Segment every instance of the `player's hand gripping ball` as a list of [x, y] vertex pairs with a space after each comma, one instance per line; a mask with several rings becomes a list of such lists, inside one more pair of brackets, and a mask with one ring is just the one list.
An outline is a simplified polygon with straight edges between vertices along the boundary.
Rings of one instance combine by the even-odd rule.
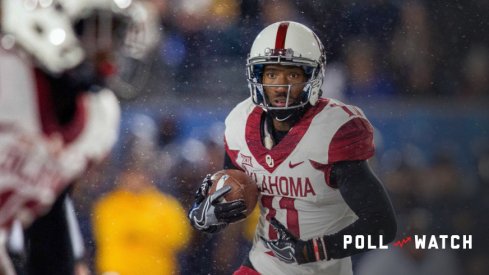
[[221, 198], [219, 202], [228, 202], [236, 200], [244, 200], [247, 209], [245, 214], [247, 216], [252, 212], [256, 205], [259, 191], [257, 186], [254, 180], [241, 170], [233, 169], [227, 169], [216, 172], [212, 175], [211, 179], [213, 183], [209, 191], [209, 196], [221, 188], [225, 186], [230, 186], [231, 190]]

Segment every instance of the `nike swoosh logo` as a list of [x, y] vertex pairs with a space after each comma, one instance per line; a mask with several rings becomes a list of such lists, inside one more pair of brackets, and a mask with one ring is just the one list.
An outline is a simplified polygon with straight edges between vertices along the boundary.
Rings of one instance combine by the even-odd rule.
[[299, 165], [300, 165], [305, 162], [303, 161], [296, 163], [293, 164], [290, 160], [289, 164], [289, 168], [292, 169]]

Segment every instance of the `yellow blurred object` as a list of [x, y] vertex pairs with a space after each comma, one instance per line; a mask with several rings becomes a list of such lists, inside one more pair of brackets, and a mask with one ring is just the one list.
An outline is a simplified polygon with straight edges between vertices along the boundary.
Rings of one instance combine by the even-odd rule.
[[211, 13], [215, 16], [234, 17], [239, 16], [240, 9], [239, 4], [236, 0], [214, 0], [211, 6]]
[[253, 212], [249, 215], [245, 221], [243, 233], [243, 235], [247, 240], [252, 241], [254, 237], [256, 226], [257, 225], [260, 214], [260, 210], [258, 204], [254, 208]]
[[240, 8], [239, 3], [235, 0], [213, 0], [209, 10], [209, 25], [214, 28], [221, 29], [225, 29], [237, 23], [239, 19], [240, 12]]
[[179, 202], [174, 198], [164, 194], [152, 186], [140, 192], [132, 192], [120, 187], [97, 202], [94, 209], [93, 226], [97, 250], [96, 261], [97, 272], [101, 274], [105, 272], [116, 272], [121, 275], [152, 274], [178, 274], [177, 253], [183, 249], [190, 237], [190, 229], [185, 211]]

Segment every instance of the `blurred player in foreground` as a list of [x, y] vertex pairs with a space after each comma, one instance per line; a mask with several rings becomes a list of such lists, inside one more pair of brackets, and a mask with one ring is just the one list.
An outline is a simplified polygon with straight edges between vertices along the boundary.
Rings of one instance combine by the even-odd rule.
[[[322, 44], [316, 35], [304, 25], [293, 22], [279, 22], [266, 27], [255, 39], [248, 58], [247, 69], [251, 97], [237, 105], [227, 117], [225, 134], [226, 152], [224, 167], [244, 170], [256, 181], [261, 193], [259, 199], [260, 217], [255, 234], [254, 243], [248, 257], [234, 274], [352, 274], [350, 256], [367, 250], [367, 248], [344, 247], [344, 236], [371, 236], [373, 243], [378, 245], [382, 235], [383, 244], [393, 241], [396, 233], [396, 220], [391, 203], [381, 183], [369, 166], [367, 160], [374, 155], [373, 128], [361, 110], [357, 106], [348, 105], [333, 99], [321, 98], [321, 87], [325, 70], [326, 58]], [[217, 232], [230, 223], [244, 218], [242, 200], [218, 204], [219, 195], [225, 195], [227, 189], [214, 196], [206, 196], [208, 184], [203, 184], [200, 188], [189, 217], [195, 228], [205, 232]]]
[[141, 4], [130, 0], [64, 0], [40, 1], [0, 0], [0, 217], [0, 274], [15, 274], [7, 254], [5, 244], [14, 223], [20, 223], [25, 232], [26, 264], [16, 264], [16, 270], [23, 269], [30, 274], [74, 274], [76, 253], [70, 228], [65, 200], [70, 184], [92, 164], [102, 160], [109, 152], [117, 137], [119, 124], [119, 104], [112, 91], [107, 88], [107, 81], [116, 73], [115, 58], [118, 52], [143, 52], [148, 45], [145, 36], [145, 18], [141, 16]]

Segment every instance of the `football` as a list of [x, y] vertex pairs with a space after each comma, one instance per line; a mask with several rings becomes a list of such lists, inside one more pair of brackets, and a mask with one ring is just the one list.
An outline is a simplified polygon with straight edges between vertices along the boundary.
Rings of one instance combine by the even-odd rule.
[[244, 200], [247, 208], [246, 215], [247, 216], [252, 212], [256, 205], [258, 197], [258, 189], [256, 184], [253, 179], [241, 170], [231, 169], [226, 169], [217, 172], [212, 175], [211, 179], [213, 183], [209, 191], [209, 195], [226, 185], [230, 185], [232, 189], [223, 197], [223, 202], [227, 202], [240, 199]]

